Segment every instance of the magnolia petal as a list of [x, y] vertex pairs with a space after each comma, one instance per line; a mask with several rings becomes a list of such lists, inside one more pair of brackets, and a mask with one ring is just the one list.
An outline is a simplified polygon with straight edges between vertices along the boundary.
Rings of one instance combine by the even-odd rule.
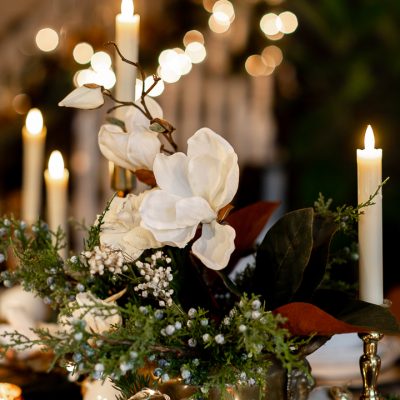
[[[135, 132], [138, 127], [145, 128], [149, 129], [150, 122], [148, 118], [138, 109], [135, 107], [131, 107], [127, 113], [124, 120], [126, 128], [128, 133]], [[161, 108], [157, 102], [153, 99], [149, 97], [146, 97], [146, 105], [150, 113], [153, 118], [163, 118], [163, 112]], [[139, 100], [134, 103], [142, 109], [142, 106], [140, 100]]]
[[159, 152], [160, 154], [161, 143], [156, 133], [144, 128], [138, 127], [135, 133], [129, 133], [127, 147], [127, 159], [134, 169], [134, 170], [143, 169], [152, 170], [155, 157]]
[[213, 193], [211, 193], [210, 203], [215, 210], [220, 210], [232, 201], [238, 189], [239, 181], [239, 173], [238, 158], [236, 154], [232, 153], [227, 156], [222, 164], [221, 163], [222, 167], [219, 171], [218, 179], [219, 183], [216, 187], [217, 190]]
[[188, 141], [188, 145], [187, 154], [189, 158], [207, 154], [217, 159], [224, 159], [226, 155], [231, 153], [235, 153], [233, 148], [224, 138], [208, 128], [200, 128]]
[[[194, 158], [189, 159], [188, 168], [188, 174], [190, 185], [194, 195], [202, 197], [208, 201], [216, 213], [218, 208], [214, 208], [213, 199], [219, 190], [221, 179], [220, 175], [223, 168], [223, 161], [217, 159], [207, 154], [193, 157]], [[222, 184], [225, 185], [225, 183], [222, 179]]]
[[226, 267], [229, 261], [231, 255], [235, 248], [234, 241], [236, 234], [234, 229], [228, 225], [222, 225], [214, 221], [209, 224], [203, 224], [201, 237], [192, 244], [192, 253], [197, 256], [206, 267], [215, 270], [220, 270]]
[[103, 155], [110, 161], [123, 168], [132, 169], [132, 166], [127, 159], [126, 151], [128, 146], [129, 135], [122, 130], [122, 128], [116, 125], [106, 124], [101, 127], [99, 132], [98, 139], [100, 150]]
[[153, 170], [158, 185], [162, 190], [181, 197], [192, 197], [192, 192], [188, 178], [188, 161], [187, 156], [183, 153], [179, 152], [169, 156], [162, 154], [158, 154], [154, 161]]
[[[189, 174], [192, 187], [196, 194], [207, 198], [214, 210], [219, 210], [231, 202], [238, 189], [239, 177], [239, 169], [237, 156], [232, 146], [223, 138], [208, 128], [202, 128], [195, 133], [188, 141]], [[195, 170], [205, 171], [205, 168], [212, 169], [209, 173], [203, 172], [203, 177]], [[210, 160], [219, 160], [219, 164]], [[210, 178], [205, 178], [206, 173]], [[207, 185], [207, 180], [212, 182]], [[207, 160], [209, 161], [207, 167]]]
[[190, 227], [170, 229], [152, 229], [152, 232], [155, 238], [164, 245], [168, 245], [176, 247], [183, 248], [187, 245], [190, 240], [192, 240], [196, 233], [197, 225], [195, 225]]
[[84, 109], [94, 109], [99, 107], [104, 104], [104, 99], [101, 87], [91, 87], [83, 86], [77, 88], [67, 95], [63, 100], [58, 103], [59, 106], [70, 107]]
[[216, 213], [212, 209], [209, 204], [206, 200], [200, 197], [190, 197], [188, 198], [183, 198], [177, 201], [176, 206], [176, 218], [180, 225], [187, 226], [197, 226], [201, 222], [207, 223], [211, 221], [216, 218]]
[[[137, 249], [137, 251], [143, 251], [147, 249], [153, 248], [157, 248], [162, 247], [162, 244], [155, 239], [153, 234], [148, 230], [140, 226], [138, 226], [129, 231], [128, 233], [123, 236], [123, 241], [127, 244], [133, 248]], [[131, 257], [134, 259], [136, 257]]]
[[180, 225], [176, 217], [176, 204], [180, 197], [161, 190], [153, 190], [146, 196], [144, 198], [139, 209], [140, 214], [142, 219], [141, 226], [150, 230], [154, 235], [154, 230], [184, 228], [185, 226]]

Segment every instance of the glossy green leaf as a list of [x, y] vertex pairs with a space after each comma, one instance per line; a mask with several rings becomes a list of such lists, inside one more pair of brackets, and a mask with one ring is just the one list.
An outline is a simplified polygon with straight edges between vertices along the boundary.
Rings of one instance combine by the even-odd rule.
[[257, 252], [256, 261], [256, 267], [254, 279], [255, 292], [262, 295], [265, 299], [268, 307], [272, 309], [291, 301], [295, 293], [301, 286], [304, 272], [309, 262], [313, 245], [313, 222], [314, 212], [312, 208], [308, 208], [291, 212], [282, 217], [267, 233]]

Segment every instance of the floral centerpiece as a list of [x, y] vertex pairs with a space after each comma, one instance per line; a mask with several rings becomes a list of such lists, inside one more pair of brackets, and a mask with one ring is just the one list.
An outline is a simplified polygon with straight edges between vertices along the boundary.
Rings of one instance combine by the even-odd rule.
[[[235, 387], [263, 387], [272, 365], [277, 363], [289, 372], [296, 370], [308, 372], [304, 360], [305, 348], [319, 336], [330, 336], [336, 333], [370, 331], [378, 328], [380, 332], [399, 333], [398, 324], [388, 310], [362, 301], [338, 291], [320, 288], [332, 259], [329, 251], [332, 238], [339, 231], [348, 232], [360, 213], [373, 199], [356, 207], [340, 207], [334, 211], [321, 196], [314, 207], [291, 212], [280, 219], [268, 232], [257, 248], [255, 242], [277, 204], [260, 202], [236, 211], [232, 205], [239, 181], [238, 158], [232, 146], [222, 137], [208, 128], [201, 128], [188, 140], [187, 152], [178, 152], [174, 139], [174, 127], [164, 119], [161, 108], [148, 95], [153, 87], [143, 91], [140, 100], [132, 103], [117, 101], [108, 90], [96, 85], [86, 85], [74, 90], [59, 105], [90, 109], [102, 106], [107, 96], [128, 110], [123, 121], [113, 118], [99, 129], [99, 147], [104, 156], [117, 165], [130, 170], [149, 187], [141, 193], [114, 197], [89, 229], [83, 252], [63, 260], [58, 251], [65, 245], [62, 231], [50, 232], [45, 223], [39, 221], [30, 227], [11, 217], [0, 219], [0, 252], [5, 255], [11, 246], [19, 260], [18, 268], [1, 272], [1, 279], [6, 287], [21, 283], [27, 291], [33, 291], [58, 312], [58, 323], [55, 329], [35, 329], [31, 336], [9, 331], [3, 338], [3, 351], [13, 348], [24, 349], [39, 345], [54, 352], [54, 361], [73, 369], [74, 374], [99, 379], [109, 377], [127, 398], [139, 393], [150, 397], [148, 388], [159, 389], [158, 396], [163, 396], [163, 385], [174, 380], [193, 387], [192, 395], [204, 397], [217, 388], [220, 397], [229, 396]], [[232, 271], [240, 257], [254, 254], [254, 261], [241, 273], [233, 277]], [[260, 391], [260, 397], [268, 396], [268, 391]]]

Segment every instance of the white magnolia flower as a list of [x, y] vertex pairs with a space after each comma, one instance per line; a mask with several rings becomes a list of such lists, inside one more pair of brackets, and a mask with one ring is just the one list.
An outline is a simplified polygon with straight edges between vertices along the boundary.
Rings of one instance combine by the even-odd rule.
[[85, 321], [86, 325], [85, 328], [88, 332], [92, 332], [100, 334], [109, 331], [114, 327], [122, 324], [122, 318], [115, 306], [115, 303], [110, 302], [110, 303], [100, 299], [95, 296], [90, 292], [76, 294], [76, 301], [70, 303], [69, 306], [73, 309], [72, 316], [65, 316], [60, 317], [59, 322], [65, 329], [70, 330], [71, 325], [75, 322], [81, 320]]
[[[141, 169], [152, 170], [155, 157], [160, 151], [161, 143], [158, 137], [158, 133], [149, 129], [149, 120], [144, 116], [142, 112], [133, 106], [126, 115], [124, 120], [127, 133], [120, 126], [109, 124], [103, 125], [100, 130], [98, 139], [101, 152], [108, 160], [113, 162], [117, 165], [134, 171]], [[162, 109], [155, 100], [147, 97], [146, 102], [147, 106], [153, 118], [162, 118], [163, 114]], [[139, 101], [135, 103], [140, 105]]]
[[154, 237], [150, 231], [141, 226], [141, 217], [139, 211], [139, 207], [147, 191], [138, 195], [128, 194], [125, 198], [115, 197], [112, 201], [109, 208], [104, 217], [104, 222], [101, 228], [100, 237], [100, 244], [109, 246], [114, 249], [122, 251], [125, 258], [131, 261], [139, 258], [144, 250], [152, 248], [157, 248], [163, 246]]
[[95, 85], [93, 86], [85, 86], [79, 87], [74, 90], [63, 99], [58, 105], [61, 106], [77, 108], [84, 109], [94, 109], [99, 107], [104, 104], [104, 98], [102, 92], [102, 87]]
[[196, 132], [188, 141], [187, 155], [180, 153], [176, 153], [170, 156], [160, 154], [156, 156], [153, 169], [159, 189], [152, 190], [144, 199], [140, 207], [140, 212], [142, 219], [142, 226], [150, 230], [158, 241], [172, 246], [183, 247], [195, 236], [198, 225], [202, 223], [202, 235], [193, 243], [192, 252], [208, 267], [215, 270], [220, 270], [228, 264], [230, 256], [234, 249], [235, 230], [227, 225], [222, 225], [217, 222], [218, 212], [232, 201], [238, 187], [239, 171], [236, 153], [227, 141], [208, 128], [203, 128]]

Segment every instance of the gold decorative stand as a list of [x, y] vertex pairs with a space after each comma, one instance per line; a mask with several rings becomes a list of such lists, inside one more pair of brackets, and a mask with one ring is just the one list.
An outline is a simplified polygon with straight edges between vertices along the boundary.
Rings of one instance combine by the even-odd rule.
[[377, 382], [381, 364], [381, 359], [377, 354], [378, 342], [382, 339], [383, 335], [375, 332], [363, 333], [359, 335], [363, 342], [363, 354], [360, 358], [360, 367], [363, 384], [362, 392], [359, 400], [382, 400], [383, 398], [379, 394], [377, 390]]
[[125, 197], [129, 193], [135, 188], [135, 175], [130, 171], [124, 168], [114, 165], [112, 176], [111, 185], [112, 189], [117, 192], [118, 197]]

